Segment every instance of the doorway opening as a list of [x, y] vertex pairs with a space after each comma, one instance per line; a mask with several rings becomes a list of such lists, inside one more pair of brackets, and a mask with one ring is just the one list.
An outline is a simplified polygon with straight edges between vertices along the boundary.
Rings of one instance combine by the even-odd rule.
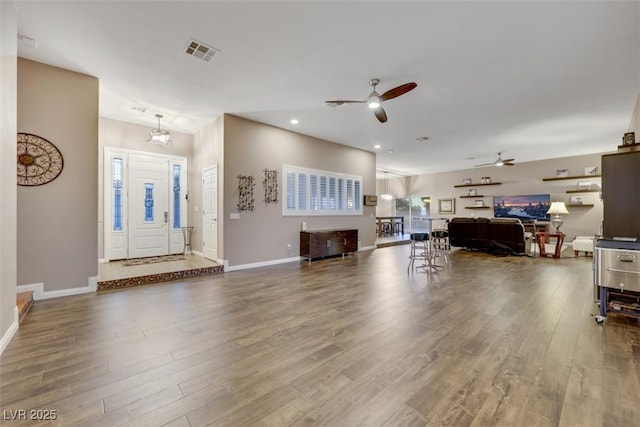
[[104, 158], [104, 260], [111, 260], [161, 256], [182, 253], [184, 249], [183, 227], [187, 227], [187, 158], [174, 156], [106, 147]]

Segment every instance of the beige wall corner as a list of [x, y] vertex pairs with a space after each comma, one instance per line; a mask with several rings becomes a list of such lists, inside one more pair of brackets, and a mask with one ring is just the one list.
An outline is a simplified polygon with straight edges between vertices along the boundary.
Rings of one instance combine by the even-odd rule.
[[94, 77], [23, 59], [18, 59], [18, 112], [17, 117], [18, 131], [37, 135], [50, 141], [59, 149], [64, 159], [64, 167], [61, 174], [54, 180], [44, 185], [36, 186], [19, 186], [18, 191], [18, 214], [17, 275], [19, 284], [44, 282], [46, 291], [56, 291], [65, 289], [87, 287], [87, 278], [97, 276], [98, 260], [97, 222], [98, 218], [98, 122], [99, 80]]
[[17, 329], [16, 304], [17, 265], [16, 244], [17, 235], [16, 230], [17, 217], [16, 212], [17, 197], [16, 182], [16, 143], [17, 121], [17, 19], [13, 2], [1, 1], [0, 6], [0, 85], [1, 89], [0, 122], [0, 196], [0, 348], [0, 355]]

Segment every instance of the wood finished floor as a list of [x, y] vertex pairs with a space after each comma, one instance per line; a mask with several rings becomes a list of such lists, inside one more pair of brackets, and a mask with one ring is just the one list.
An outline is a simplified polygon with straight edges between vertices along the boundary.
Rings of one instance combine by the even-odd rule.
[[597, 311], [592, 299], [591, 258], [544, 259], [494, 256], [455, 250], [446, 269], [431, 276], [420, 271], [407, 275], [408, 245], [390, 247], [343, 258], [286, 264], [170, 283], [37, 302], [0, 359], [0, 406], [6, 419], [8, 411], [40, 409], [57, 411], [56, 422], [2, 421], [2, 425], [127, 426], [565, 426], [640, 426], [640, 324], [632, 319], [610, 316], [602, 327], [590, 316]]

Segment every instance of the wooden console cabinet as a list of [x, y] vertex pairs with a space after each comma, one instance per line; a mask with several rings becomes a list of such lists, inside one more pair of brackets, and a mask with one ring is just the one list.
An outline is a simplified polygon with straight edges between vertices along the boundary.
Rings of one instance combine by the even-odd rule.
[[310, 261], [315, 258], [320, 258], [337, 255], [343, 255], [350, 252], [356, 252], [358, 244], [358, 229], [334, 229], [330, 230], [322, 230], [300, 231], [300, 256], [307, 258]]

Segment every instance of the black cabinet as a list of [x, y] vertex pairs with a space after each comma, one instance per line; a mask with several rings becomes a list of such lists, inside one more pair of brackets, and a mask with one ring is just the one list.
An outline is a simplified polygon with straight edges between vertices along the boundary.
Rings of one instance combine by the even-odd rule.
[[640, 150], [620, 153], [602, 155], [602, 187], [603, 209], [603, 238], [607, 239], [622, 238], [640, 238]]
[[357, 251], [358, 243], [358, 229], [334, 229], [332, 230], [324, 230], [300, 231], [300, 256], [310, 259], [338, 255], [343, 255], [348, 253]]

